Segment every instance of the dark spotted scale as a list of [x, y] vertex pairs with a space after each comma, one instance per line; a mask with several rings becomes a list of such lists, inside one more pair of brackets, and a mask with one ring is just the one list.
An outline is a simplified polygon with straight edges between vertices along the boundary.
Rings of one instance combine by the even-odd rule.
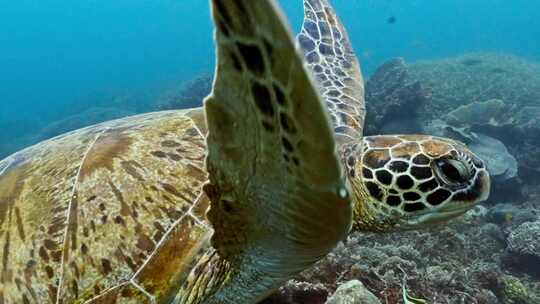
[[378, 181], [382, 184], [388, 186], [392, 184], [393, 179], [393, 175], [389, 172], [388, 171], [383, 169], [384, 170], [380, 170], [376, 171], [376, 176]]
[[371, 196], [379, 201], [382, 201], [383, 195], [382, 189], [375, 183], [373, 182], [366, 182], [365, 185], [368, 190], [368, 191]]
[[414, 182], [412, 178], [407, 175], [402, 175], [398, 177], [396, 181], [397, 185], [400, 189], [405, 190], [411, 189], [414, 185]]
[[451, 195], [452, 194], [448, 191], [444, 189], [439, 189], [427, 196], [427, 200], [430, 204], [435, 206], [441, 204], [447, 200]]
[[427, 179], [433, 176], [432, 173], [432, 171], [430, 167], [421, 167], [413, 166], [410, 172], [413, 177], [418, 180], [422, 180]]
[[398, 173], [402, 173], [407, 171], [409, 167], [409, 166], [408, 162], [404, 161], [399, 161], [399, 160], [397, 161], [392, 161], [389, 166], [390, 170], [393, 172]]

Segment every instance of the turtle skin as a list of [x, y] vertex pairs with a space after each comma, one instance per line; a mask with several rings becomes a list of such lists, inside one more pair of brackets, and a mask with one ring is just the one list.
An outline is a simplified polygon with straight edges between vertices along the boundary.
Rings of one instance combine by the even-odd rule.
[[201, 187], [208, 179], [204, 166], [206, 129], [202, 109], [152, 113], [113, 121], [78, 130], [46, 141], [11, 156], [0, 162], [0, 243], [2, 250], [0, 280], [0, 303], [166, 303], [172, 300], [193, 267], [208, 248], [212, 230], [204, 215], [209, 203]]

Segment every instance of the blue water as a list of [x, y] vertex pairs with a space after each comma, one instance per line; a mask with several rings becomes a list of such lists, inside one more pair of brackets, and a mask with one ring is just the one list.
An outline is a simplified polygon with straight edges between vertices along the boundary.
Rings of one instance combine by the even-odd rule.
[[[132, 101], [125, 106], [136, 112], [151, 110], [150, 102], [168, 89], [201, 73], [212, 71], [214, 59], [207, 0], [117, 0], [113, 1], [95, 0], [51, 0], [47, 1], [31, 0], [8, 1], [2, 0], [0, 12], [0, 126], [13, 121], [15, 126], [43, 126], [52, 121], [98, 106], [110, 106], [114, 99], [128, 95]], [[334, 0], [334, 4], [349, 31], [353, 43], [362, 62], [364, 73], [369, 74], [382, 62], [397, 55], [409, 61], [449, 56], [472, 51], [492, 51], [516, 54], [528, 58], [540, 58], [540, 2], [525, 0], [398, 0]], [[280, 0], [294, 29], [300, 28], [302, 15], [301, 0]], [[391, 16], [397, 21], [393, 24], [386, 23]]]

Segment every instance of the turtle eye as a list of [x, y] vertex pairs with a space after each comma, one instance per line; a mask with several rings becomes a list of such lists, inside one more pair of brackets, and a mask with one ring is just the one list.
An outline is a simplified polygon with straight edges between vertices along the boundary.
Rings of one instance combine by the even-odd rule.
[[457, 160], [449, 159], [442, 159], [437, 161], [436, 162], [437, 170], [439, 174], [438, 174], [445, 183], [449, 185], [460, 185], [466, 183], [469, 177], [469, 171], [466, 165], [462, 162]]

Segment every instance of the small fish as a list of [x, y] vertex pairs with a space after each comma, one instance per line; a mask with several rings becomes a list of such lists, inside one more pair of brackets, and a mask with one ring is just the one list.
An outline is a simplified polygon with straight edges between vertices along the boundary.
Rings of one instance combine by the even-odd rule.
[[390, 24], [395, 24], [397, 20], [398, 19], [394, 16], [390, 16], [387, 20], [387, 23]]
[[426, 300], [412, 297], [409, 295], [406, 289], [406, 285], [404, 283], [402, 286], [402, 292], [404, 304], [427, 304], [427, 302]]

